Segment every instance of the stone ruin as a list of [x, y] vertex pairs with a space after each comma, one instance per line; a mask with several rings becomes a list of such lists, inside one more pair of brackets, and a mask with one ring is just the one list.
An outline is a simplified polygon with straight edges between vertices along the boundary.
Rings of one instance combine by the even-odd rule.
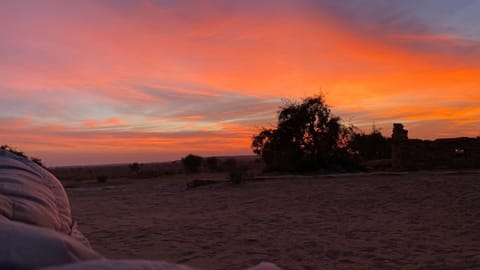
[[397, 141], [409, 140], [408, 139], [408, 130], [405, 130], [403, 124], [399, 123], [394, 123], [393, 125], [392, 136], [392, 140]]
[[408, 139], [408, 130], [405, 130], [403, 125], [399, 123], [393, 124], [392, 143], [392, 169], [397, 170], [420, 170], [443, 169], [480, 169], [480, 137], [474, 138], [469, 138], [465, 137], [430, 140]]

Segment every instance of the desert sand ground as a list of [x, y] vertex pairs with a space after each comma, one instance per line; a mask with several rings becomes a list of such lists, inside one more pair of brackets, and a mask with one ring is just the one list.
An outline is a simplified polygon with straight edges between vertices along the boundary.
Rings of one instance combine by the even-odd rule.
[[480, 269], [480, 174], [418, 172], [405, 174], [324, 176], [310, 177], [288, 177], [243, 183], [237, 186], [225, 183], [185, 190], [186, 179], [163, 180], [159, 179], [141, 180], [134, 184], [95, 183], [68, 189], [73, 211], [81, 229], [90, 240], [93, 248], [109, 258], [166, 260], [190, 265], [205, 269], [240, 269], [268, 260], [285, 269]]

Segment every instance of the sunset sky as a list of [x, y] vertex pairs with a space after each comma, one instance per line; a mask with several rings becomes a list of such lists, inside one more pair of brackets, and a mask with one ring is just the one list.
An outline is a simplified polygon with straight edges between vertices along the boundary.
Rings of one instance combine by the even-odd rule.
[[208, 155], [252, 154], [250, 147], [251, 138], [260, 127], [275, 125], [276, 113], [284, 98], [296, 99], [324, 92], [333, 112], [345, 121], [369, 131], [374, 123], [389, 137], [393, 122], [403, 122], [411, 137], [428, 139], [441, 137], [480, 136], [480, 1], [466, 0], [383, 1], [379, 0], [205, 1], [175, 1], [171, 0], [129, 1], [118, 0], [40, 1], [7, 0], [0, 3], [0, 144], [8, 144], [40, 158], [49, 166], [105, 163], [162, 161], [177, 159], [189, 153]]

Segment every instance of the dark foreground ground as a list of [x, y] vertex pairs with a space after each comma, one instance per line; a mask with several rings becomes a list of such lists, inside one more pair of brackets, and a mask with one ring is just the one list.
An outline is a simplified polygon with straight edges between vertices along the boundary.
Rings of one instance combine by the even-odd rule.
[[206, 269], [239, 269], [264, 261], [270, 261], [286, 269], [480, 269], [480, 174], [436, 173], [425, 172], [399, 175], [364, 175], [304, 177], [294, 177], [246, 183], [236, 186], [226, 183], [185, 190], [186, 180], [144, 180], [134, 184], [97, 185], [91, 184], [68, 189], [74, 215], [94, 248], [109, 258], [152, 259], [183, 263]]

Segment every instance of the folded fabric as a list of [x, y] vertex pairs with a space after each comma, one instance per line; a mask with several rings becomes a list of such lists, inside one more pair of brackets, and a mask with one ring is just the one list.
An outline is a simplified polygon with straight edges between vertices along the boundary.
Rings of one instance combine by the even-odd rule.
[[1, 218], [0, 221], [0, 269], [37, 269], [43, 267], [69, 264], [103, 258], [99, 254], [75, 239], [65, 234], [49, 229], [22, 223]]
[[[95, 260], [91, 261], [60, 266], [54, 267], [43, 268], [39, 270], [196, 270], [188, 266], [182, 265], [159, 261], [133, 260]], [[260, 263], [260, 264], [246, 270], [281, 270], [274, 265], [270, 263]]]
[[86, 245], [90, 246], [87, 240], [78, 230], [72, 219], [69, 201], [66, 193], [60, 181], [52, 174], [29, 159], [14, 154], [6, 150], [0, 149], [0, 215], [12, 220], [54, 230], [72, 236]]

